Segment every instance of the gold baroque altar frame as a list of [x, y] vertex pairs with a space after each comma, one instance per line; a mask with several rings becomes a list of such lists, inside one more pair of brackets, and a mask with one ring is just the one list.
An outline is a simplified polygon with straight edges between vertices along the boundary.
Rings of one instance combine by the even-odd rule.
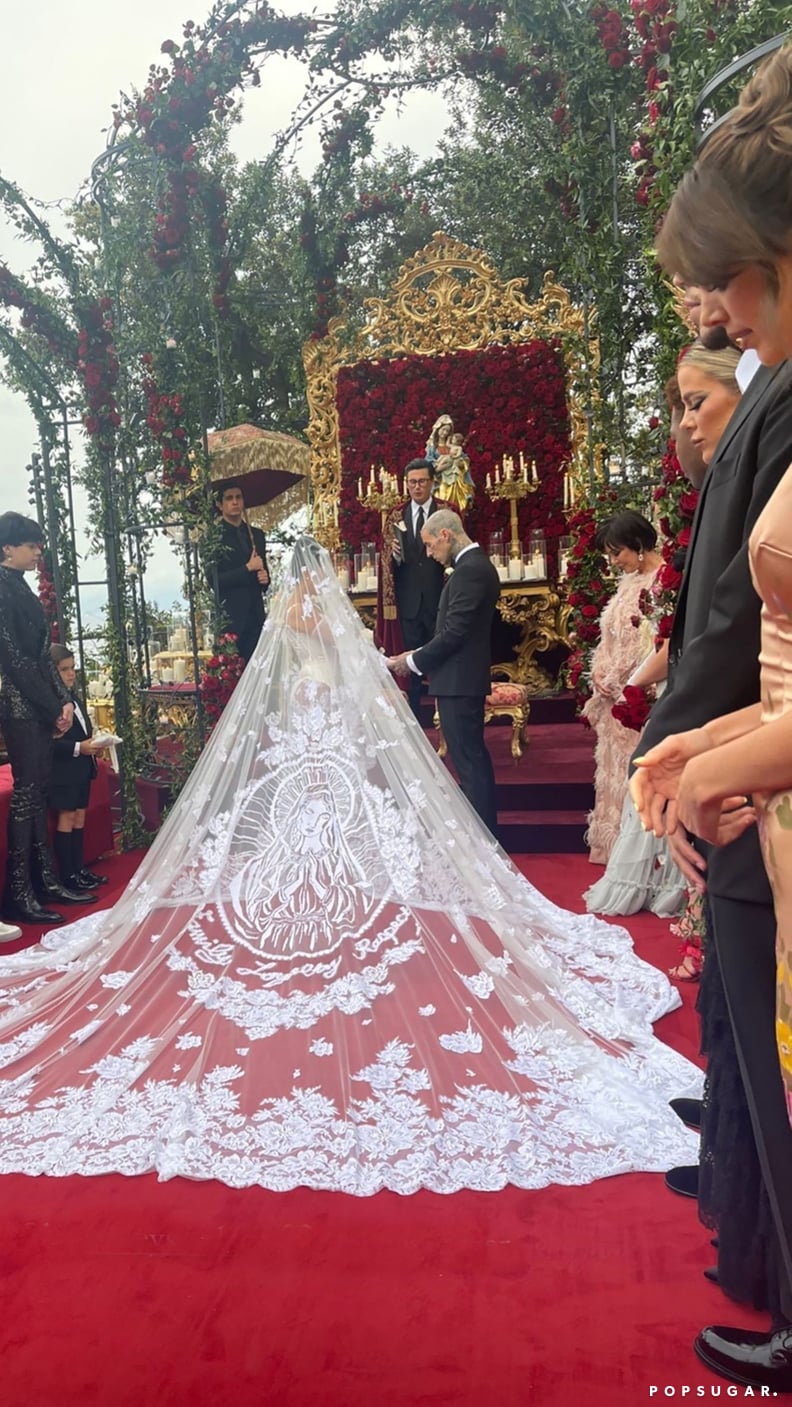
[[432, 357], [443, 353], [557, 338], [563, 349], [572, 452], [571, 474], [581, 485], [599, 471], [602, 449], [592, 439], [593, 408], [597, 402], [598, 345], [593, 329], [593, 316], [572, 303], [551, 272], [546, 273], [540, 299], [529, 301], [522, 279], [502, 280], [485, 254], [438, 231], [430, 243], [403, 264], [387, 298], [366, 299], [367, 318], [362, 328], [356, 330], [344, 315], [331, 320], [326, 337], [306, 343], [302, 352], [306, 371], [313, 496], [313, 532], [330, 549], [341, 546], [335, 512], [339, 499], [342, 467], [336, 399], [337, 376], [342, 367], [412, 355]]
[[[366, 360], [377, 361], [412, 355], [431, 357], [450, 352], [485, 349], [489, 346], [557, 339], [563, 351], [572, 456], [568, 472], [579, 488], [601, 474], [602, 447], [592, 441], [599, 358], [593, 315], [574, 305], [551, 271], [545, 274], [540, 298], [531, 302], [520, 279], [503, 281], [485, 254], [438, 231], [429, 243], [403, 264], [387, 298], [366, 299], [366, 322], [358, 330], [344, 315], [331, 320], [326, 337], [306, 343], [303, 352], [307, 382], [314, 535], [332, 550], [342, 545], [337, 520], [342, 468], [336, 393], [339, 370]], [[499, 607], [503, 619], [522, 626], [522, 638], [511, 663], [497, 666], [497, 671], [537, 692], [553, 684], [534, 656], [566, 640], [567, 609], [550, 583], [505, 588]], [[372, 623], [375, 600], [355, 600], [359, 612]]]

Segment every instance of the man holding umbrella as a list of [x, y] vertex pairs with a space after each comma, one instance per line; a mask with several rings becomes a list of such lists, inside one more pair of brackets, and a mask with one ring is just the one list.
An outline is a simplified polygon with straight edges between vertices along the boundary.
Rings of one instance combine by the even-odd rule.
[[[217, 487], [217, 501], [221, 517], [218, 542], [214, 559], [216, 568], [219, 605], [228, 622], [228, 628], [236, 635], [239, 654], [247, 664], [254, 651], [266, 616], [264, 599], [270, 580], [267, 566], [265, 537], [261, 530], [250, 526], [245, 519], [245, 501], [241, 486], [237, 480], [226, 480]], [[211, 585], [214, 581], [211, 570], [207, 574]]]

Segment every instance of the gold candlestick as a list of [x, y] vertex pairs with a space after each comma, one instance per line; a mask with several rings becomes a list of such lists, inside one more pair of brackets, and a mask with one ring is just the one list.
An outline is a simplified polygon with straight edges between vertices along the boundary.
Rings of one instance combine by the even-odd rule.
[[521, 550], [520, 546], [517, 504], [539, 488], [539, 482], [531, 480], [526, 481], [520, 478], [509, 477], [488, 485], [485, 491], [492, 500], [508, 500], [510, 509], [510, 533], [511, 537], [510, 554], [514, 559], [520, 555]]
[[365, 493], [360, 492], [362, 485], [359, 484], [358, 500], [363, 508], [380, 513], [381, 529], [381, 538], [384, 539], [385, 525], [388, 513], [405, 498], [396, 476], [388, 473], [381, 466], [377, 478], [374, 477], [374, 467], [372, 466], [371, 477], [365, 485]]

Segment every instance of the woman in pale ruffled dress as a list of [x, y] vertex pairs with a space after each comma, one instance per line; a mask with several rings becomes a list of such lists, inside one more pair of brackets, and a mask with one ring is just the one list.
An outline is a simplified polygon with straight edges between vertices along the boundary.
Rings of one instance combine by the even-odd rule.
[[613, 717], [611, 709], [636, 670], [649, 653], [652, 645], [651, 624], [641, 610], [641, 594], [651, 587], [662, 560], [656, 549], [657, 535], [651, 523], [640, 513], [626, 509], [600, 525], [596, 542], [610, 559], [611, 567], [622, 574], [617, 588], [604, 609], [600, 623], [600, 641], [592, 656], [591, 673], [592, 695], [584, 707], [583, 716], [597, 734], [595, 757], [595, 806], [589, 818], [588, 841], [591, 862], [605, 865], [618, 836], [627, 786], [629, 761], [635, 744], [634, 733]]

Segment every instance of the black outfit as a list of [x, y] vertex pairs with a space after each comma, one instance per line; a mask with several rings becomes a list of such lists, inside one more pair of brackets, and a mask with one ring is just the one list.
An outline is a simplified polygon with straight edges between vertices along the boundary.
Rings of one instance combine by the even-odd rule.
[[[90, 737], [93, 731], [90, 717], [83, 703], [72, 691], [69, 697], [76, 706], [72, 725], [68, 731], [54, 740], [52, 768], [48, 790], [48, 804], [55, 812], [84, 810], [89, 806], [91, 782], [97, 773], [98, 765], [95, 756], [75, 752], [75, 746]], [[53, 845], [62, 881], [71, 889], [94, 888], [105, 879], [83, 868], [84, 828], [75, 826], [69, 831], [56, 830], [53, 840]], [[82, 716], [85, 726], [81, 723], [77, 708]]]
[[[402, 508], [402, 520], [407, 531], [397, 533], [401, 542], [402, 560], [393, 564], [394, 587], [399, 621], [405, 649], [413, 651], [428, 643], [434, 636], [440, 599], [444, 582], [444, 568], [427, 554], [425, 545], [414, 527], [413, 504], [411, 500]], [[411, 672], [407, 682], [408, 699], [413, 712], [419, 717], [422, 683], [421, 676]], [[433, 497], [422, 507], [423, 521], [445, 505], [436, 503]]]
[[[267, 572], [266, 543], [262, 530], [243, 523], [236, 527], [221, 518], [219, 525], [219, 540], [215, 558], [217, 577], [219, 606], [228, 623], [227, 629], [236, 635], [239, 654], [247, 663], [254, 652], [266, 615], [264, 600], [268, 585], [261, 586], [254, 571], [248, 571], [247, 564], [254, 550], [260, 557]], [[213, 586], [214, 573], [209, 569], [206, 577]]]
[[[708, 972], [702, 992], [704, 1039], [711, 1068], [702, 1124], [703, 1160], [717, 1172], [717, 1193], [711, 1196], [721, 1242], [729, 1242], [733, 1223], [745, 1217], [745, 1188], [751, 1183], [754, 1158], [758, 1156], [762, 1193], [769, 1205], [776, 1242], [765, 1254], [766, 1289], [758, 1291], [756, 1265], [739, 1265], [740, 1256], [726, 1257], [721, 1287], [735, 1298], [760, 1300], [792, 1322], [792, 1132], [786, 1110], [775, 1042], [775, 916], [756, 831], [754, 826], [725, 849], [701, 847], [708, 860], [709, 953], [705, 961], [717, 963], [717, 972]], [[730, 420], [702, 486], [671, 639], [669, 688], [656, 705], [640, 741], [642, 753], [669, 735], [695, 727], [759, 701], [760, 603], [751, 583], [746, 540], [792, 459], [792, 365], [758, 370]], [[754, 1247], [766, 1239], [762, 1205], [754, 1206]], [[708, 1004], [722, 983], [721, 1009], [728, 1012], [729, 1027]], [[734, 1104], [744, 1094], [756, 1151], [746, 1136], [748, 1121]], [[730, 1142], [739, 1128], [744, 1129], [739, 1149]], [[730, 1077], [737, 1061], [740, 1079]]]
[[440, 722], [464, 794], [492, 833], [496, 834], [497, 824], [494, 771], [484, 739], [484, 704], [491, 687], [491, 627], [500, 591], [499, 575], [486, 554], [476, 544], [460, 554], [443, 588], [439, 603], [436, 635], [424, 646], [412, 654], [415, 665], [430, 678], [430, 690], [437, 699]]
[[61, 888], [54, 870], [48, 840], [46, 796], [51, 768], [54, 726], [70, 696], [50, 658], [48, 629], [42, 606], [20, 572], [0, 565], [0, 720], [12, 770], [14, 784], [8, 819], [8, 858], [2, 909], [5, 918], [26, 922], [60, 921], [60, 915], [40, 908], [35, 892], [66, 902], [76, 902], [80, 897]]
[[84, 728], [76, 711], [70, 729], [53, 741], [53, 757], [48, 792], [48, 804], [51, 809], [58, 812], [84, 809], [88, 807], [91, 782], [98, 772], [95, 755], [75, 754], [75, 746], [92, 736], [93, 729], [86, 707], [71, 691], [68, 698], [76, 704], [85, 722]]

